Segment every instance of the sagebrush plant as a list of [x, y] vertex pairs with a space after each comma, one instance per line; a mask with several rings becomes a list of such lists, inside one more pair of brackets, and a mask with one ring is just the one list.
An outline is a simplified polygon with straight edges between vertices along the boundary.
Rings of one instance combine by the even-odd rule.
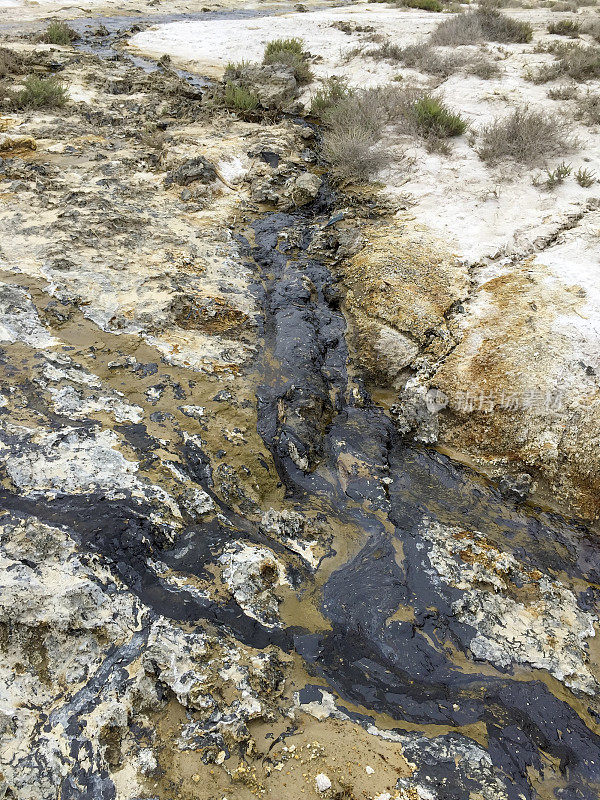
[[479, 78], [487, 80], [501, 76], [501, 70], [499, 65], [482, 54], [480, 54], [467, 61], [464, 66], [465, 71], [469, 74], [474, 75]]
[[445, 78], [456, 72], [463, 64], [465, 60], [462, 56], [455, 54], [440, 53], [426, 43], [418, 43], [402, 48], [400, 54], [400, 61], [407, 67]]
[[598, 42], [600, 42], [600, 20], [594, 20], [586, 25], [583, 30], [583, 32], [589, 35]]
[[453, 112], [447, 108], [440, 98], [433, 95], [426, 94], [414, 102], [410, 112], [417, 130], [427, 138], [433, 137], [438, 139], [460, 136], [466, 131], [468, 123], [460, 114]]
[[579, 94], [577, 87], [570, 85], [561, 85], [563, 86], [553, 87], [548, 90], [547, 95], [550, 99], [557, 100], [567, 100], [576, 99]]
[[469, 11], [451, 16], [443, 20], [434, 30], [430, 36], [430, 42], [435, 45], [442, 46], [449, 46], [454, 47], [483, 40], [483, 32], [479, 16], [475, 11]]
[[531, 41], [533, 34], [533, 28], [529, 23], [515, 19], [504, 14], [492, 5], [484, 5], [476, 10], [464, 12], [445, 19], [432, 33], [430, 37], [430, 43], [441, 46], [457, 46], [471, 44], [479, 41], [486, 40], [501, 43], [526, 43]]
[[552, 12], [556, 12], [560, 13], [565, 12], [576, 12], [578, 9], [578, 4], [575, 2], [565, 2], [561, 1], [550, 4], [550, 9]]
[[570, 136], [567, 125], [561, 117], [542, 111], [533, 110], [525, 106], [516, 109], [507, 116], [496, 120], [483, 127], [479, 133], [479, 144], [477, 151], [481, 159], [492, 164], [502, 160], [509, 159], [526, 164], [536, 164], [546, 157], [560, 153], [575, 146], [575, 140]]
[[410, 68], [443, 78], [447, 77], [461, 70], [485, 79], [497, 76], [500, 72], [499, 67], [487, 57], [482, 54], [447, 53], [441, 52], [427, 42], [416, 43], [405, 47], [401, 47], [388, 41], [375, 48], [365, 51], [364, 55], [379, 60], [383, 60], [393, 63], [401, 63]]
[[260, 102], [258, 96], [244, 86], [229, 81], [226, 83], [223, 96], [223, 102], [226, 107], [237, 112], [250, 112], [254, 110], [258, 107]]
[[34, 75], [30, 75], [24, 81], [23, 88], [15, 95], [15, 102], [18, 107], [45, 108], [54, 108], [63, 107], [66, 103], [68, 99], [68, 92], [64, 84], [58, 79], [52, 76], [45, 78]]
[[345, 179], [366, 180], [386, 163], [390, 156], [381, 143], [383, 133], [386, 126], [392, 126], [397, 133], [418, 135], [429, 149], [438, 149], [448, 138], [464, 132], [467, 123], [459, 115], [449, 110], [439, 98], [412, 87], [395, 85], [351, 91], [333, 106], [324, 111], [322, 117], [325, 127], [323, 138], [324, 151], [332, 166], [334, 176]]
[[64, 46], [68, 45], [78, 37], [77, 33], [62, 21], [51, 21], [41, 38], [41, 41], [52, 44]]
[[346, 79], [335, 76], [332, 76], [325, 80], [321, 88], [316, 91], [311, 100], [310, 113], [316, 117], [320, 117], [327, 111], [347, 97], [351, 92]]
[[323, 140], [323, 147], [325, 155], [331, 164], [336, 177], [347, 180], [367, 181], [376, 173], [388, 163], [389, 159], [387, 152], [380, 148], [380, 139], [357, 124], [343, 130], [337, 129], [327, 132]]
[[288, 38], [286, 39], [276, 39], [268, 42], [265, 48], [263, 59], [263, 64], [283, 64], [290, 67], [293, 71], [298, 84], [303, 85], [310, 83], [314, 77], [312, 72], [308, 63], [308, 54], [305, 53], [303, 40], [299, 38]]
[[548, 24], [548, 32], [555, 35], [566, 36], [572, 38], [579, 38], [580, 26], [576, 20], [568, 19], [562, 19], [562, 20]]
[[543, 68], [529, 76], [535, 83], [543, 83], [563, 77], [567, 77], [579, 82], [600, 78], [600, 48], [595, 46], [583, 46], [573, 43], [564, 43], [559, 47], [553, 49], [556, 60], [554, 64]]
[[584, 96], [577, 97], [575, 117], [588, 125], [600, 125], [600, 94], [596, 93], [592, 91], [588, 91]]
[[425, 10], [431, 12], [442, 12], [444, 9], [444, 5], [438, 0], [401, 0], [401, 5], [410, 8]]

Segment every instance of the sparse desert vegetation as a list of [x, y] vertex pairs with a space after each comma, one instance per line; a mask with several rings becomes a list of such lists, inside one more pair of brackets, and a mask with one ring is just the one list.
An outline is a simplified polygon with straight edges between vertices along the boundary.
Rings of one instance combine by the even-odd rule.
[[302, 40], [298, 38], [289, 38], [287, 39], [278, 39], [268, 42], [265, 48], [263, 59], [263, 64], [283, 64], [292, 68], [296, 79], [299, 85], [304, 85], [312, 81], [313, 75], [307, 60], [307, 55], [304, 50], [304, 44]]
[[546, 170], [547, 177], [544, 183], [545, 188], [550, 190], [563, 183], [566, 178], [572, 173], [572, 166], [563, 161], [558, 166], [551, 170]]
[[581, 29], [577, 20], [569, 19], [563, 19], [559, 21], [550, 23], [548, 27], [548, 33], [556, 35], [565, 36], [571, 38], [578, 38]]
[[552, 49], [556, 59], [554, 64], [542, 68], [531, 74], [531, 79], [538, 84], [565, 77], [580, 82], [600, 77], [600, 48], [595, 46], [564, 43]]
[[575, 117], [583, 122], [587, 125], [600, 125], [600, 94], [590, 90], [585, 94], [576, 97], [576, 108]]
[[444, 9], [444, 5], [438, 0], [401, 0], [400, 4], [408, 8], [412, 8], [424, 10], [432, 12], [442, 12]]
[[413, 119], [417, 131], [426, 138], [441, 139], [462, 135], [468, 127], [468, 123], [461, 115], [450, 110], [439, 97], [427, 94], [415, 100], [409, 109], [409, 119]]
[[20, 108], [58, 108], [64, 106], [68, 99], [68, 92], [63, 82], [54, 76], [46, 77], [40, 77], [36, 75], [30, 75], [23, 81], [23, 88], [17, 92], [14, 98], [15, 105]]
[[563, 152], [575, 144], [569, 133], [567, 125], [561, 117], [542, 111], [522, 107], [516, 109], [508, 115], [483, 126], [479, 133], [478, 153], [483, 160], [493, 164], [505, 159], [511, 159], [518, 162], [531, 165], [543, 161], [546, 157]]
[[226, 107], [242, 113], [253, 111], [258, 107], [260, 102], [258, 96], [244, 86], [228, 81], [225, 86], [223, 101]]
[[585, 188], [589, 188], [597, 182], [595, 171], [580, 167], [576, 172], [574, 176], [577, 182], [581, 187]]
[[57, 45], [66, 46], [79, 37], [78, 34], [63, 21], [52, 21], [48, 26], [44, 34], [40, 37], [40, 41]]
[[349, 95], [350, 91], [347, 80], [333, 76], [325, 80], [321, 88], [316, 91], [311, 100], [310, 112], [313, 116], [320, 117], [335, 105], [339, 103]]
[[440, 23], [430, 36], [431, 44], [450, 47], [472, 44], [483, 40], [501, 43], [526, 43], [532, 40], [533, 30], [530, 23], [515, 19], [503, 13], [498, 8], [487, 6], [480, 6], [477, 10], [460, 13], [449, 17]]
[[407, 67], [436, 76], [440, 78], [445, 78], [461, 70], [468, 74], [472, 74], [484, 79], [496, 78], [501, 72], [499, 66], [483, 53], [473, 54], [442, 52], [427, 42], [422, 42], [401, 47], [388, 41], [377, 47], [366, 50], [363, 55], [379, 60], [387, 61], [391, 63], [401, 63]]
[[323, 139], [324, 151], [338, 177], [357, 180], [367, 180], [386, 163], [389, 157], [381, 143], [383, 132], [388, 125], [395, 125], [396, 132], [420, 137], [429, 150], [443, 150], [445, 141], [465, 133], [468, 123], [460, 114], [448, 108], [440, 97], [410, 87], [389, 86], [348, 93], [322, 115], [326, 128]]

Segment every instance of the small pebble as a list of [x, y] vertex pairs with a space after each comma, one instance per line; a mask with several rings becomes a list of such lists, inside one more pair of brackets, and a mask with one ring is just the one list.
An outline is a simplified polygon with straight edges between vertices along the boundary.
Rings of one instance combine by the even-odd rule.
[[319, 792], [324, 792], [331, 788], [331, 781], [327, 775], [323, 773], [319, 773], [315, 779], [316, 787]]

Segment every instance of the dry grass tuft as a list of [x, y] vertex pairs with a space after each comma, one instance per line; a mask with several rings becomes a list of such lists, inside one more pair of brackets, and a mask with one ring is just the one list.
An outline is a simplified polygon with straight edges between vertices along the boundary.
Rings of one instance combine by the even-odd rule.
[[535, 82], [542, 83], [562, 77], [567, 77], [579, 82], [600, 78], [600, 48], [593, 46], [585, 46], [564, 43], [561, 47], [555, 49], [556, 62], [548, 68], [541, 69], [531, 77]]
[[485, 40], [503, 43], [526, 43], [532, 40], [533, 30], [529, 23], [517, 20], [504, 14], [497, 9], [486, 5], [476, 10], [458, 14], [443, 20], [431, 34], [430, 41], [433, 45], [454, 47], [462, 45], [466, 45]]
[[544, 112], [531, 110], [525, 106], [514, 110], [509, 116], [498, 119], [483, 127], [479, 134], [480, 142], [478, 153], [481, 159], [489, 163], [495, 163], [502, 160], [509, 159], [526, 164], [536, 164], [549, 156], [561, 153], [575, 145], [575, 141], [570, 137], [566, 123], [560, 117]]
[[588, 125], [600, 125], [600, 94], [589, 91], [584, 95], [577, 97], [575, 117]]
[[426, 42], [417, 43], [403, 48], [389, 42], [385, 42], [380, 46], [367, 51], [363, 55], [380, 60], [384, 60], [393, 63], [401, 63], [410, 68], [442, 78], [446, 78], [461, 70], [467, 73], [486, 79], [498, 76], [500, 72], [499, 66], [482, 54], [473, 55], [441, 52]]

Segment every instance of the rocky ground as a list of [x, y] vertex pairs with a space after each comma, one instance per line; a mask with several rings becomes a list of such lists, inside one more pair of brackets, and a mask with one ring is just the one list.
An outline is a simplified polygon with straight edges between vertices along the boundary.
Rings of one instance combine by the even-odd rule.
[[[322, 157], [319, 127], [304, 119], [301, 93], [287, 113], [237, 115], [221, 107], [214, 84], [180, 77], [177, 66], [218, 78], [226, 60], [258, 31], [246, 55], [257, 59], [267, 37], [305, 31], [317, 77], [346, 70], [353, 81], [389, 81], [391, 68], [360, 55], [340, 67], [340, 48], [361, 44], [368, 24], [407, 37], [429, 32], [438, 14], [362, 5], [265, 17], [175, 21], [175, 33], [141, 17], [133, 40], [130, 20], [95, 19], [115, 12], [109, 4], [85, 10], [3, 5], [5, 97], [31, 74], [59, 74], [70, 95], [64, 108], [24, 109], [5, 99], [0, 133], [0, 524], [0, 688], [0, 796], [30, 800], [318, 797], [353, 800], [488, 800], [550, 798], [593, 800], [600, 792], [598, 597], [597, 498], [597, 259], [593, 251], [596, 189], [565, 185], [550, 195], [531, 185], [531, 176], [480, 169], [466, 139], [444, 156], [403, 140], [374, 185], [333, 185]], [[506, 75], [497, 82], [448, 79], [480, 110], [534, 44], [507, 47]], [[71, 46], [55, 46], [37, 41], [51, 9], [82, 34]], [[172, 56], [150, 73], [113, 47], [126, 46], [153, 57]], [[504, 392], [522, 398], [507, 408], [478, 407], [484, 389], [486, 404]], [[597, 131], [579, 126], [586, 145], [572, 161], [594, 153]], [[520, 402], [529, 389], [554, 400], [551, 409]], [[516, 11], [535, 20], [538, 37], [552, 11]], [[125, 17], [158, 12], [151, 4], [119, 10]], [[199, 12], [196, 8], [160, 5], [162, 13]], [[517, 231], [515, 199], [526, 196]], [[509, 92], [530, 91], [515, 76]]]

